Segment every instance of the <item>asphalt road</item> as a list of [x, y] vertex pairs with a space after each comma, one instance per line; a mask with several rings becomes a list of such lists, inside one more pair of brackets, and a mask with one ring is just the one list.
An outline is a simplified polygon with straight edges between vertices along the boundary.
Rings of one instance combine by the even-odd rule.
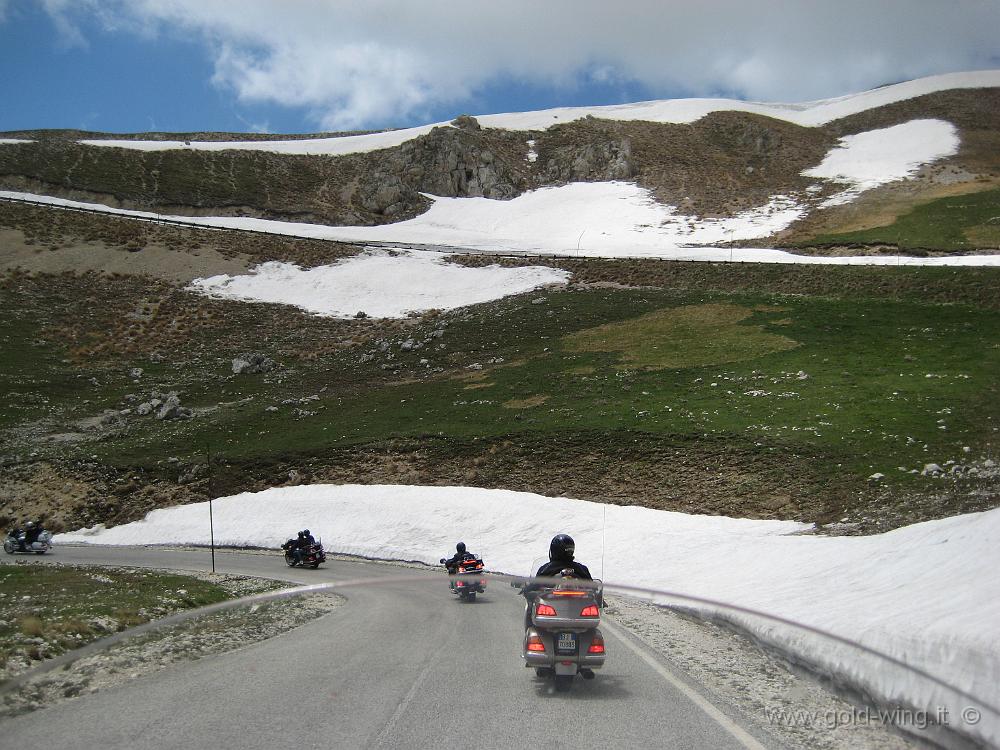
[[[650, 650], [611, 622], [606, 628], [608, 664], [591, 682], [577, 678], [570, 693], [555, 693], [551, 684], [524, 667], [519, 654], [523, 601], [505, 582], [493, 582], [475, 603], [462, 603], [450, 594], [444, 575], [380, 564], [332, 560], [319, 570], [287, 569], [279, 555], [218, 552], [217, 571], [280, 578], [296, 583], [370, 581], [365, 585], [344, 587], [347, 603], [326, 616], [277, 637], [223, 654], [177, 664], [116, 687], [5, 721], [0, 727], [5, 747], [156, 748], [501, 748], [530, 746], [540, 748], [755, 748], [772, 746], [774, 741], [739, 723], [726, 706], [714, 706]], [[192, 570], [209, 569], [208, 551], [63, 546], [39, 561], [148, 566]]]

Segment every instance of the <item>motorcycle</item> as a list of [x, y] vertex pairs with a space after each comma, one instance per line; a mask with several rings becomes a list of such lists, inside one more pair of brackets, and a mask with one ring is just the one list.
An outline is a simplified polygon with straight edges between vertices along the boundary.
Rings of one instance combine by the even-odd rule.
[[326, 557], [324, 549], [320, 541], [304, 547], [300, 560], [295, 557], [295, 548], [291, 545], [294, 540], [290, 540], [283, 545], [285, 562], [290, 567], [296, 567], [298, 564], [304, 567], [308, 566], [314, 569], [318, 568], [320, 564], [326, 562]]
[[6, 554], [25, 553], [32, 553], [40, 555], [44, 554], [50, 551], [52, 547], [51, 541], [52, 535], [50, 531], [42, 530], [33, 542], [27, 543], [26, 532], [22, 531], [17, 532], [9, 531], [4, 541], [3, 547]]
[[[577, 673], [587, 680], [595, 678], [594, 670], [603, 667], [606, 657], [605, 641], [599, 627], [603, 601], [601, 580], [594, 581], [565, 578], [528, 593], [531, 626], [525, 630], [523, 645], [524, 666], [535, 668], [538, 677], [553, 677], [556, 691], [568, 691]], [[513, 581], [512, 586], [523, 588], [529, 581]]]
[[[487, 581], [484, 575], [484, 563], [480, 557], [475, 555], [459, 562], [455, 566], [454, 573], [449, 572], [451, 576], [451, 589], [463, 602], [475, 602], [477, 594], [485, 593]], [[448, 560], [441, 558], [441, 564], [446, 564]]]

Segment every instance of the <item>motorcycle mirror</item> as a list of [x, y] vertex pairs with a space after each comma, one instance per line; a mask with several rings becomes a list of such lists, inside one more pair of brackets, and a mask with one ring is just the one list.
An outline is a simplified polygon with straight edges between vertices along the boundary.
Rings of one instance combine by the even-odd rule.
[[441, 558], [439, 562], [442, 564], [443, 564], [447, 561], [446, 560], [445, 558]]

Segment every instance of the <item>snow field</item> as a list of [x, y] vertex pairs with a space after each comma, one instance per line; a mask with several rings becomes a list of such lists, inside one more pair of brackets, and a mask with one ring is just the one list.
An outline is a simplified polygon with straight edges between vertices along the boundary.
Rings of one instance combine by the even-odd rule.
[[[462, 539], [494, 570], [524, 575], [546, 550], [551, 535], [566, 531], [576, 538], [578, 558], [607, 582], [684, 594], [731, 603], [825, 630], [905, 661], [979, 697], [982, 706], [1000, 704], [1000, 518], [1000, 510], [921, 523], [873, 537], [802, 536], [807, 524], [689, 515], [637, 507], [609, 506], [566, 498], [547, 498], [527, 493], [459, 487], [316, 485], [274, 489], [222, 498], [213, 502], [217, 545], [276, 547], [298, 528], [309, 527], [331, 550], [368, 557], [424, 561], [433, 565]], [[945, 705], [956, 718], [971, 702], [911, 673], [811, 633], [738, 613], [733, 619], [773, 643], [863, 685], [883, 699], [934, 710]], [[58, 536], [57, 541], [108, 544], [208, 544], [208, 510], [203, 503], [153, 511], [142, 521], [107, 529], [100, 526]], [[981, 707], [981, 722], [964, 727], [989, 742], [1000, 742], [1000, 717]]]
[[405, 317], [411, 313], [435, 309], [445, 310], [499, 299], [505, 296], [523, 293], [547, 284], [565, 283], [570, 276], [570, 272], [544, 267], [503, 268], [498, 266], [473, 268], [446, 262], [446, 254], [431, 252], [372, 250], [332, 265], [305, 270], [288, 263], [270, 262], [260, 265], [248, 275], [234, 276], [224, 275], [195, 280], [189, 288], [212, 296], [293, 305], [316, 314], [335, 317], [353, 317], [358, 311], [377, 318]]
[[[480, 252], [614, 258], [651, 258], [687, 261], [862, 265], [1000, 266], [1000, 255], [974, 255], [927, 257], [889, 256], [805, 256], [767, 248], [711, 248], [710, 242], [765, 236], [786, 226], [803, 211], [792, 197], [775, 197], [768, 205], [729, 219], [695, 221], [692, 217], [675, 216], [671, 208], [657, 204], [647, 191], [631, 183], [610, 182], [606, 183], [575, 183], [536, 190], [504, 202], [480, 198], [436, 198], [428, 211], [408, 221], [376, 227], [336, 227], [241, 217], [187, 217], [111, 208], [107, 206], [12, 191], [0, 191], [0, 196], [152, 220], [171, 220], [199, 226], [252, 231], [307, 238], [362, 243], [383, 243], [401, 247], [429, 245], [455, 252]], [[691, 247], [699, 239], [710, 246]]]

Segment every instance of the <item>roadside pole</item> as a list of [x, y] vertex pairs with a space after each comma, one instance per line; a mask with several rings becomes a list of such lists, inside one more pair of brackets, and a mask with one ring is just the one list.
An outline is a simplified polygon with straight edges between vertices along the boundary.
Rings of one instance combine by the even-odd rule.
[[211, 565], [213, 575], [216, 571], [214, 536], [214, 530], [213, 507], [212, 503], [213, 497], [213, 485], [212, 481], [213, 473], [210, 446], [206, 446], [208, 469], [207, 489], [209, 513], [210, 533]]

